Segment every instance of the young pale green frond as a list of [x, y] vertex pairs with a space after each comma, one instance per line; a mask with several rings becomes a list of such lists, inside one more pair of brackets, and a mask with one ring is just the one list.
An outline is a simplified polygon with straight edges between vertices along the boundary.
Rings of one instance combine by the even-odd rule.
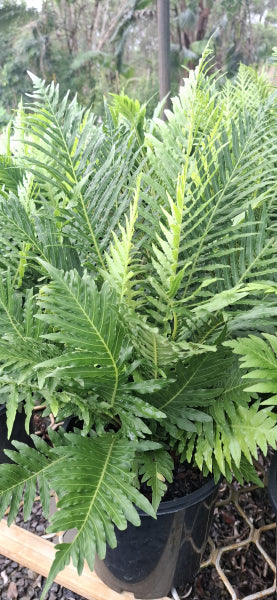
[[135, 455], [136, 445], [113, 434], [107, 434], [99, 438], [85, 438], [75, 434], [69, 434], [65, 437], [70, 441], [70, 445], [62, 446], [56, 446], [53, 451], [60, 460], [50, 474], [53, 488], [60, 497], [58, 504], [59, 511], [54, 514], [48, 531], [53, 532], [70, 529], [75, 526], [78, 530], [74, 540], [69, 544], [58, 545], [55, 559], [50, 571], [47, 583], [42, 594], [42, 600], [58, 572], [66, 566], [71, 558], [79, 573], [82, 572], [85, 558], [88, 562], [89, 566], [93, 570], [95, 553], [102, 559], [105, 555], [106, 542], [113, 548], [117, 544], [114, 532], [114, 524], [121, 530], [126, 529], [128, 520], [135, 525], [140, 525], [140, 519], [133, 503], [147, 513], [154, 517], [155, 513], [148, 500], [132, 486], [133, 476], [131, 465]]
[[119, 383], [120, 367], [120, 354], [124, 337], [124, 333], [119, 323], [118, 314], [118, 309], [115, 292], [112, 292], [106, 282], [99, 292], [92, 277], [86, 272], [82, 277], [75, 271], [64, 273], [56, 269], [52, 265], [42, 262], [53, 281], [40, 289], [39, 302], [44, 312], [37, 316], [56, 329], [53, 333], [47, 334], [47, 338], [62, 345], [61, 353], [59, 357], [38, 365], [38, 369], [48, 370], [48, 376], [54, 376], [57, 372], [64, 378], [95, 379], [103, 383], [104, 388], [109, 388], [108, 395], [112, 406], [115, 401]]
[[263, 333], [263, 338], [252, 335], [248, 337], [226, 342], [226, 345], [232, 348], [233, 352], [239, 355], [242, 368], [248, 371], [243, 377], [252, 380], [251, 386], [247, 386], [247, 382], [245, 381], [247, 391], [270, 395], [268, 399], [263, 400], [262, 404], [269, 404], [267, 405], [277, 404], [277, 340], [276, 335]]
[[[211, 52], [208, 48], [204, 53], [197, 68], [189, 72], [189, 77], [184, 80], [184, 85], [180, 90], [179, 96], [172, 99], [173, 111], [166, 111], [168, 122], [156, 120], [155, 134], [146, 135], [146, 143], [149, 149], [149, 160], [158, 178], [161, 199], [167, 206], [167, 192], [171, 198], [175, 198], [175, 185], [178, 177], [183, 170], [189, 175], [192, 167], [189, 158], [193, 147], [197, 147], [202, 136], [207, 132], [213, 138], [217, 136], [217, 132], [220, 122], [220, 115], [221, 109], [217, 101], [218, 93], [213, 85], [213, 80], [206, 78], [205, 73]], [[153, 176], [148, 181], [152, 187]], [[155, 181], [153, 189], [157, 189]]]
[[118, 125], [121, 119], [123, 118], [125, 122], [133, 127], [136, 133], [137, 140], [140, 145], [144, 142], [144, 123], [146, 111], [146, 106], [144, 105], [141, 106], [138, 100], [134, 100], [130, 98], [124, 94], [110, 94], [112, 101], [110, 104], [110, 109], [114, 122]]
[[17, 187], [17, 192], [19, 200], [25, 209], [28, 215], [35, 214], [36, 210], [36, 202], [38, 199], [38, 187], [34, 181], [34, 177], [31, 172], [26, 171], [24, 174], [22, 183], [20, 182]]
[[104, 279], [108, 281], [111, 288], [116, 289], [120, 305], [124, 299], [125, 307], [133, 304], [133, 299], [136, 294], [134, 287], [137, 282], [134, 271], [136, 267], [134, 263], [134, 244], [133, 239], [135, 231], [135, 225], [138, 215], [138, 207], [140, 184], [140, 178], [139, 178], [133, 202], [131, 203], [129, 211], [129, 218], [125, 215], [125, 228], [119, 225], [121, 233], [121, 239], [113, 232], [113, 242], [110, 247], [110, 253], [105, 253], [105, 257], [107, 265], [107, 270], [101, 269], [101, 273]]
[[[170, 212], [164, 209], [163, 210], [166, 220], [166, 224], [160, 223], [161, 234], [157, 233], [157, 241], [152, 244], [153, 251], [152, 262], [154, 268], [156, 272], [158, 281], [151, 276], [150, 280], [162, 303], [164, 296], [164, 320], [168, 321], [174, 318], [174, 301], [177, 295], [189, 263], [185, 263], [183, 267], [179, 269], [180, 259], [180, 247], [182, 235], [183, 221], [183, 213], [185, 201], [185, 193], [187, 169], [186, 164], [183, 171], [178, 179], [176, 191], [176, 202], [168, 195], [168, 200], [170, 208]], [[173, 331], [173, 340], [177, 332]]]

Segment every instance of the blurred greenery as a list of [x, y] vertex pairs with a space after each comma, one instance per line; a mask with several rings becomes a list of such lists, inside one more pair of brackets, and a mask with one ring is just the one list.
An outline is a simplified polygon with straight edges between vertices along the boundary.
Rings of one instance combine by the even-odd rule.
[[[77, 91], [81, 102], [93, 106], [94, 112], [100, 116], [103, 109], [103, 95], [125, 92], [147, 104], [147, 112], [151, 114], [158, 100], [158, 50], [156, 0], [43, 0], [41, 10], [31, 8], [21, 0], [0, 0], [0, 129], [7, 123], [21, 96], [32, 89], [27, 74], [27, 69], [48, 81], [59, 81], [62, 95], [69, 87], [74, 95]], [[212, 36], [215, 54], [216, 66], [224, 71], [227, 77], [234, 77], [241, 62], [259, 67], [266, 62], [277, 42], [277, 17], [276, 0], [170, 0], [171, 24], [171, 71], [172, 93], [175, 94], [183, 78], [187, 76], [188, 70], [196, 66], [208, 39]]]

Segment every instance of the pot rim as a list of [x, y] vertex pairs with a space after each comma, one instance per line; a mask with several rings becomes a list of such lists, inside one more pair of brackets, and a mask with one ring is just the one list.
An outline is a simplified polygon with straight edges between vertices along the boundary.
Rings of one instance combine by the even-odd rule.
[[[207, 498], [214, 492], [216, 492], [219, 486], [223, 479], [222, 474], [216, 484], [213, 477], [212, 477], [203, 485], [198, 489], [182, 497], [178, 498], [168, 501], [160, 503], [157, 513], [157, 516], [165, 514], [169, 514], [174, 513], [178, 511], [195, 505], [202, 502]], [[142, 510], [137, 508], [137, 511], [140, 517], [144, 517], [153, 518], [148, 515]]]

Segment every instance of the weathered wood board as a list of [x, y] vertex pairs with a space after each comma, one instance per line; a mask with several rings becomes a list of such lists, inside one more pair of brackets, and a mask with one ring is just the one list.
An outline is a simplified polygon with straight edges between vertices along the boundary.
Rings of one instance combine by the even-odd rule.
[[[0, 523], [0, 553], [23, 566], [28, 568], [41, 575], [47, 576], [54, 558], [55, 553], [54, 544], [26, 530], [15, 525], [7, 526], [7, 522], [3, 519]], [[127, 592], [120, 594], [107, 587], [95, 573], [92, 573], [86, 564], [81, 576], [78, 576], [76, 569], [71, 564], [59, 573], [55, 580], [59, 584], [82, 596], [88, 600], [127, 600], [134, 599], [134, 595]], [[159, 600], [170, 600], [164, 597]]]

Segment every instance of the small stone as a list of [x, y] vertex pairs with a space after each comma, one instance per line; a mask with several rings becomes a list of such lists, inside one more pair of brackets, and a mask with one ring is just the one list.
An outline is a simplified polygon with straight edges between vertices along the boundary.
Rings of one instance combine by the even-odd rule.
[[20, 569], [19, 571], [17, 571], [13, 573], [13, 577], [15, 580], [18, 579], [22, 578], [22, 573]]
[[25, 579], [23, 579], [20, 572], [16, 575], [20, 576], [17, 578], [16, 584], [17, 582], [17, 587], [20, 588], [25, 588]]
[[35, 582], [34, 586], [40, 588], [42, 587], [42, 575], [38, 575], [35, 581]]
[[12, 580], [9, 585], [7, 591], [7, 599], [10, 600], [16, 600], [18, 597], [18, 592], [16, 584]]
[[39, 524], [36, 529], [38, 533], [39, 532], [44, 532], [45, 530], [45, 526], [41, 524]]
[[57, 583], [53, 583], [51, 587], [51, 590], [49, 591], [53, 592], [57, 592], [59, 588], [59, 585]]
[[27, 596], [29, 600], [31, 600], [33, 597], [35, 593], [33, 587], [29, 586], [27, 590]]
[[56, 600], [56, 596], [52, 591], [49, 596], [49, 600]]
[[75, 598], [75, 596], [73, 592], [69, 590], [64, 590], [64, 596], [66, 600], [74, 600]]
[[1, 577], [4, 583], [5, 586], [8, 582], [8, 578], [5, 570], [4, 569], [1, 573]]
[[30, 569], [28, 569], [27, 572], [27, 577], [30, 579], [35, 580], [37, 578], [37, 574], [33, 571]]

